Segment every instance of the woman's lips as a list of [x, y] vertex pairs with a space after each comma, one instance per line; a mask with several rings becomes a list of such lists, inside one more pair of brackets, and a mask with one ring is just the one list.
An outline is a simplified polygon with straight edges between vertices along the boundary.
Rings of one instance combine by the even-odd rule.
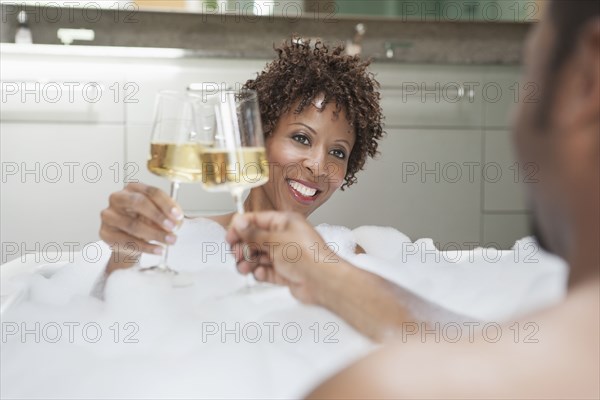
[[286, 182], [289, 190], [293, 197], [299, 202], [303, 204], [308, 205], [313, 203], [321, 192], [321, 191], [314, 187], [310, 186], [306, 183], [305, 183], [290, 179], [287, 179]]

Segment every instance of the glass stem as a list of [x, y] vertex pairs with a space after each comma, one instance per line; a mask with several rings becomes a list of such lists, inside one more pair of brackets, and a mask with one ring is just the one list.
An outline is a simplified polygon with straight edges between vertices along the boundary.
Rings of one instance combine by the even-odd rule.
[[[167, 262], [169, 246], [165, 245], [163, 254], [161, 260], [159, 264], [159, 268], [164, 269], [169, 269]], [[170, 190], [170, 197], [175, 201], [177, 200], [177, 196], [179, 188], [179, 182], [171, 181]]]
[[[234, 199], [236, 206], [238, 215], [239, 214], [244, 214], [244, 205], [242, 200], [243, 194], [243, 189], [236, 189], [232, 190], [232, 195]], [[245, 279], [246, 281], [245, 286], [247, 291], [251, 290], [254, 281], [251, 275], [249, 274], [250, 275], [246, 275]]]
[[234, 201], [236, 205], [237, 213], [242, 214], [244, 214], [244, 206], [242, 198], [243, 196], [243, 189], [235, 189], [232, 191], [232, 195], [234, 199]]

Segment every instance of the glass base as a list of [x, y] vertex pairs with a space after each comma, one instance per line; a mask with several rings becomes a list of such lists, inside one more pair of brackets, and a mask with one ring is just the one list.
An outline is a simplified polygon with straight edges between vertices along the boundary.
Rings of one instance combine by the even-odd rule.
[[146, 267], [138, 269], [142, 273], [163, 274], [170, 277], [172, 288], [183, 288], [193, 286], [194, 283], [191, 277], [187, 274], [176, 271], [172, 269], [167, 266], [153, 266], [151, 267]]
[[248, 275], [246, 277], [246, 282], [244, 287], [238, 289], [231, 293], [231, 295], [244, 295], [257, 294], [261, 293], [278, 286], [267, 283], [259, 282], [255, 280], [252, 276]]
[[163, 266], [159, 265], [155, 266], [140, 268], [139, 271], [144, 273], [149, 272], [153, 272], [169, 274], [176, 275], [179, 273], [167, 266]]

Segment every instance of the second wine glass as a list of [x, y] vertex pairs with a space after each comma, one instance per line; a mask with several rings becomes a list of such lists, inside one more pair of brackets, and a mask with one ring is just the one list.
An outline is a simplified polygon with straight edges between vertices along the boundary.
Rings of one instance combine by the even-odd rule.
[[258, 96], [254, 90], [223, 90], [209, 95], [203, 94], [203, 102], [212, 104], [215, 112], [216, 129], [212, 145], [202, 147], [201, 155], [202, 163], [202, 181], [204, 188], [208, 191], [229, 191], [233, 196], [238, 214], [244, 214], [243, 197], [244, 191], [265, 184], [269, 178], [269, 171], [264, 144], [264, 139], [258, 103]]
[[[204, 188], [208, 191], [229, 191], [233, 196], [237, 212], [242, 215], [245, 211], [243, 200], [244, 191], [265, 184], [269, 178], [269, 165], [267, 160], [257, 94], [255, 91], [243, 89], [239, 91], [231, 90], [222, 90], [212, 94], [203, 93], [203, 102], [212, 104], [215, 114], [216, 127], [213, 144], [202, 148], [202, 180]], [[252, 286], [252, 278], [248, 275], [246, 279], [245, 293], [250, 293]]]

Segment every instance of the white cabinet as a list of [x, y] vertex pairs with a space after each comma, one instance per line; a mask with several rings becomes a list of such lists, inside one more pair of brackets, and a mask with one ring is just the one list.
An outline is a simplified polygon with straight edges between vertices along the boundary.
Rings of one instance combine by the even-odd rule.
[[535, 180], [537, 171], [534, 165], [528, 165], [520, 166], [514, 154], [510, 133], [506, 131], [485, 130], [484, 160], [487, 173], [484, 177], [484, 212], [505, 211], [526, 212], [523, 190], [523, 184]]
[[2, 52], [1, 101], [0, 116], [2, 121], [47, 122], [123, 123], [125, 118], [123, 99], [127, 94], [122, 69], [119, 63], [102, 58], [90, 59], [83, 57], [53, 56], [38, 56], [30, 54], [15, 55]]
[[530, 222], [528, 213], [505, 213], [491, 214], [487, 213], [483, 215], [483, 238], [482, 245], [490, 247], [505, 249], [510, 249], [514, 244], [516, 239], [522, 238], [530, 234]]
[[125, 157], [125, 109], [123, 105], [124, 77], [123, 69], [118, 60], [103, 57], [61, 56], [30, 54], [16, 54], [2, 51], [2, 57], [0, 131], [2, 176], [1, 187], [1, 263], [28, 252], [39, 251], [46, 255], [52, 252], [67, 252], [98, 240], [100, 210], [106, 207], [108, 194], [122, 187]]
[[161, 90], [186, 90], [191, 83], [204, 83], [204, 87], [208, 90], [227, 87], [238, 88], [248, 80], [256, 77], [256, 73], [262, 70], [266, 64], [268, 60], [192, 59], [172, 59], [160, 60], [139, 59], [130, 61], [125, 67], [125, 83], [136, 94], [130, 94], [130, 99], [124, 102], [127, 114], [127, 122], [132, 123], [150, 123], [154, 107], [155, 95]]
[[484, 163], [489, 167], [488, 172], [483, 181], [483, 195], [484, 199], [483, 210], [482, 241], [484, 245], [505, 248], [510, 248], [516, 239], [530, 234], [529, 220], [530, 216], [525, 203], [524, 194], [524, 185], [536, 179], [536, 169], [534, 165], [519, 165], [516, 159], [509, 129], [515, 109], [519, 102], [536, 100], [539, 95], [534, 84], [520, 81], [520, 67], [495, 66], [486, 68], [484, 76], [488, 90], [484, 94], [484, 118], [485, 124], [484, 147]]
[[7, 123], [3, 122], [0, 138], [0, 152], [2, 163], [2, 183], [0, 210], [1, 217], [2, 263], [28, 252], [39, 251], [56, 251], [67, 252], [74, 246], [80, 249], [86, 244], [98, 240], [100, 212], [107, 204], [107, 194], [122, 187], [119, 167], [123, 165], [124, 155], [124, 131], [122, 125], [111, 124]]
[[520, 75], [521, 71], [520, 67], [512, 66], [491, 66], [486, 68], [484, 75], [484, 83], [481, 94], [484, 101], [484, 117], [486, 128], [502, 128], [506, 129], [510, 124], [515, 108], [518, 102], [539, 100], [539, 93], [536, 89], [537, 87], [534, 83], [520, 82]]
[[427, 128], [434, 127], [447, 128], [462, 127], [479, 129], [482, 125], [483, 107], [481, 94], [483, 73], [481, 67], [465, 66], [398, 65], [382, 64], [373, 67], [377, 79], [382, 86], [381, 97], [382, 108], [386, 117], [385, 121], [386, 127], [420, 127]]

